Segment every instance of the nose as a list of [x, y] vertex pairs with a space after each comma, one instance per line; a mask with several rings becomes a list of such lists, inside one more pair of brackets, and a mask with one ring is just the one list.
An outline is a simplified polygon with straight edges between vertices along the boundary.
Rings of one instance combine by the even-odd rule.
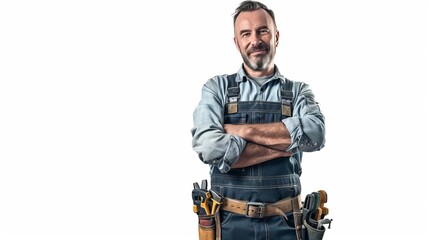
[[250, 42], [252, 46], [258, 46], [260, 44], [261, 40], [260, 36], [258, 34], [254, 33], [252, 33], [250, 37]]

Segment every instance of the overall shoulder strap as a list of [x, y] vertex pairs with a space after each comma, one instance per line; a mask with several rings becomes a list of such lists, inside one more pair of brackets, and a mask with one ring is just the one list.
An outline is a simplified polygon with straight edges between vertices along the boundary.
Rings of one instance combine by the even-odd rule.
[[228, 100], [232, 97], [239, 97], [240, 90], [237, 81], [234, 79], [236, 79], [237, 73], [233, 73], [235, 74], [227, 75], [228, 85], [227, 94]]
[[228, 108], [227, 113], [230, 114], [237, 113], [238, 110], [237, 103], [240, 97], [240, 92], [239, 85], [236, 80], [237, 73], [233, 73], [235, 74], [228, 75], [227, 78], [228, 82], [227, 95], [227, 104]]
[[288, 116], [288, 117], [292, 116], [292, 104], [293, 94], [292, 89], [293, 83], [290, 81], [286, 79], [284, 80], [286, 81], [282, 81], [281, 98], [282, 96], [282, 115]]

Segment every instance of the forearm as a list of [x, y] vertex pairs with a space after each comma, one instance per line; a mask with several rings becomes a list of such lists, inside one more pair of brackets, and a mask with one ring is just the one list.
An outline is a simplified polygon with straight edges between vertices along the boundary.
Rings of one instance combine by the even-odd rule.
[[283, 151], [288, 148], [291, 143], [290, 135], [286, 127], [283, 122], [275, 122], [277, 123], [259, 124], [247, 124], [237, 125], [225, 124], [224, 127], [225, 132], [230, 134], [234, 134], [239, 136], [247, 141], [251, 142], [271, 148], [277, 150]]
[[256, 144], [251, 142], [247, 142], [246, 146], [240, 155], [239, 159], [233, 164], [232, 164], [231, 168], [241, 168], [246, 167], [264, 162], [270, 160], [280, 157], [284, 157], [291, 156], [293, 153], [283, 151]]

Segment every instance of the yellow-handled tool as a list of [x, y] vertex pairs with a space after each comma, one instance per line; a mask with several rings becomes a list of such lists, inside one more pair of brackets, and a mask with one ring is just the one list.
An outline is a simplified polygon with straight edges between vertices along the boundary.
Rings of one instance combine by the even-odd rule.
[[205, 196], [201, 196], [201, 204], [200, 204], [201, 206], [205, 211], [207, 215], [211, 214], [210, 206], [209, 202], [211, 198], [211, 196], [210, 192], [207, 191], [205, 194]]
[[215, 192], [216, 191], [210, 190], [211, 196], [212, 206], [211, 210], [211, 214], [213, 214], [217, 211], [218, 207], [222, 204], [222, 197]]

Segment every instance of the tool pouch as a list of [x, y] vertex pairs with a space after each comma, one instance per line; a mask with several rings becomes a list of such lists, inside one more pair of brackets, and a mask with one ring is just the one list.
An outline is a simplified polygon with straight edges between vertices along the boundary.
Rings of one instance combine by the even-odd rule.
[[198, 219], [198, 224], [199, 240], [220, 240], [221, 238], [220, 215], [219, 210], [222, 203], [222, 197], [217, 193], [213, 191], [208, 189], [208, 184], [206, 179], [204, 179], [201, 184], [201, 186], [196, 182], [193, 184], [194, 188], [192, 192], [193, 205], [193, 209], [194, 213], [197, 213]]
[[198, 218], [198, 226], [199, 236], [199, 240], [215, 240], [216, 232], [216, 227], [215, 214], [210, 214], [212, 215], [199, 215]]
[[215, 211], [217, 212], [215, 214], [205, 215], [198, 215], [198, 222], [199, 240], [221, 240], [219, 216], [219, 211]]
[[326, 229], [324, 226], [320, 227], [320, 229], [315, 228], [308, 223], [307, 220], [304, 220], [303, 237], [302, 239], [305, 240], [322, 240]]
[[332, 220], [324, 217], [329, 213], [329, 209], [325, 205], [327, 202], [327, 193], [323, 189], [318, 191], [307, 194], [302, 209], [302, 240], [322, 240], [326, 230], [324, 224], [329, 224], [329, 228], [330, 228]]

